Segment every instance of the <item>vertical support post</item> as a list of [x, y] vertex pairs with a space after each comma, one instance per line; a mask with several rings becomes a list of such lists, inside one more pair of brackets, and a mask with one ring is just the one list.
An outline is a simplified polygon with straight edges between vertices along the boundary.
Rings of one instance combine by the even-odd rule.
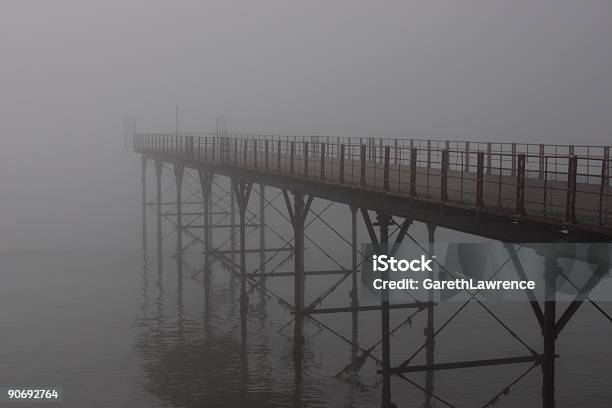
[[304, 230], [305, 220], [308, 210], [308, 205], [305, 206], [303, 193], [293, 192], [294, 199], [293, 210], [291, 207], [288, 196], [284, 191], [285, 198], [292, 223], [294, 234], [294, 308], [295, 315], [294, 338], [296, 345], [300, 345], [304, 343], [303, 326], [304, 311], [305, 301], [304, 302], [305, 288], [304, 257]]
[[290, 174], [294, 174], [294, 166], [295, 148], [295, 143], [296, 142], [292, 141], [290, 143]]
[[[236, 138], [235, 137], [233, 145], [234, 155], [234, 164], [238, 165], [238, 139]], [[214, 139], [213, 141], [213, 152], [214, 150]], [[214, 162], [214, 157], [213, 160]]]
[[545, 157], [545, 153], [544, 144], [540, 144], [539, 147], [539, 154], [538, 173], [538, 177], [539, 181], [544, 179]]
[[394, 164], [397, 165], [398, 163], [399, 154], [398, 145], [398, 138], [394, 139]]
[[162, 180], [163, 162], [158, 160], [155, 161], [156, 181], [156, 201], [157, 235], [156, 239], [157, 243], [157, 253], [158, 271], [161, 271], [162, 259], [162, 251], [163, 253], [162, 244], [162, 204], [161, 206], [162, 198]]
[[441, 182], [440, 191], [441, 195], [440, 199], [444, 202], [448, 201], [448, 188], [447, 190], [448, 182], [449, 160], [449, 153], [448, 149], [444, 149], [442, 152], [441, 175], [440, 182]]
[[[427, 313], [427, 325], [424, 330], [426, 358], [426, 364], [431, 367], [434, 363], [435, 340], [434, 313], [434, 290], [430, 289], [428, 292]], [[427, 370], [425, 379], [426, 381], [425, 387], [426, 391], [426, 402], [425, 406], [429, 406], [434, 387], [434, 370]], [[434, 256], [435, 252], [435, 235], [436, 225], [427, 223], [429, 247], [428, 249], [430, 256]], [[429, 278], [433, 280], [435, 279], [435, 270], [436, 266], [434, 264], [434, 270], [429, 273]]]
[[230, 179], [230, 243], [231, 257], [233, 262], [235, 263], [236, 255], [236, 232], [235, 207], [236, 201], [235, 190], [235, 186], [236, 182], [232, 179]]
[[513, 178], [516, 174], [516, 167], [517, 163], [516, 158], [516, 143], [512, 143], [511, 146], [512, 149], [511, 154], [511, 167], [512, 165], [511, 175]]
[[143, 259], [145, 266], [147, 263], [147, 219], [146, 214], [147, 210], [146, 193], [146, 172], [147, 158], [143, 155], [141, 159], [141, 172], [142, 198], [141, 196], [142, 204], [142, 243]]
[[326, 145], [327, 144], [323, 143], [319, 146], [321, 147], [320, 155], [321, 153], [320, 160], [320, 176], [321, 180], [325, 180], [325, 167], [326, 149]]
[[241, 180], [234, 181], [234, 190], [239, 211], [239, 218], [240, 224], [239, 228], [240, 234], [240, 309], [241, 317], [246, 317], [248, 310], [248, 296], [246, 288], [246, 211], [252, 187], [252, 183], [247, 183]]
[[560, 268], [557, 263], [557, 255], [549, 253], [545, 255], [545, 294], [544, 317], [542, 330], [543, 338], [543, 354], [542, 371], [543, 375], [542, 398], [544, 408], [555, 408], [555, 356], [556, 336], [555, 332], [556, 316], [556, 281]]
[[469, 172], [470, 160], [470, 145], [469, 141], [466, 141], [465, 144], [465, 153], [464, 165], [465, 167], [464, 172]]
[[492, 173], [492, 145], [489, 141], [489, 143], [487, 143], [487, 175], [491, 175]]
[[604, 203], [608, 201], [603, 199], [607, 197], [609, 185], [609, 147], [605, 146], [604, 149], [604, 153], [602, 161], [601, 172], [600, 190], [599, 199], [599, 224], [603, 226], [607, 223], [607, 217], [604, 218], [604, 210], [605, 212]]
[[484, 208], [484, 152], [477, 152], [477, 175], [476, 179], [477, 183], [476, 193], [476, 203], [478, 209]]
[[262, 279], [265, 279], [265, 241], [266, 236], [265, 231], [266, 226], [265, 221], [265, 184], [259, 184], [259, 208], [260, 212], [259, 217], [259, 266], [259, 272], [262, 276]]
[[246, 138], [244, 139], [243, 140], [243, 160], [242, 165], [244, 166], [248, 166], [248, 139]]
[[362, 187], [366, 187], [366, 145], [361, 144], [360, 147], [360, 186]]
[[278, 140], [277, 145], [277, 168], [279, 173], [282, 172], [281, 150], [282, 144], [281, 140]]
[[211, 161], [214, 162], [215, 162], [217, 138], [213, 138], [212, 140], [211, 153]]
[[339, 180], [340, 184], [344, 184], [345, 180], [344, 175], [345, 171], [345, 145], [341, 143], [340, 147], [340, 151]]
[[[416, 189], [417, 167], [417, 161], [418, 153], [417, 148], [412, 148], [411, 146], [410, 153], [410, 195], [415, 196], [417, 195]], [[411, 138], [411, 144], [413, 142]]]
[[265, 169], [268, 170], [269, 170], [269, 141], [267, 138], [264, 143], [265, 153]]
[[309, 162], [308, 164], [309, 158], [309, 143], [307, 142], [303, 142], [303, 146], [304, 152], [303, 150], [304, 166], [303, 165], [304, 172], [304, 176], [307, 177], [308, 177], [308, 168]]
[[351, 282], [352, 284], [350, 296], [351, 298], [351, 306], [354, 308], [359, 305], [358, 294], [358, 284], [357, 271], [358, 267], [357, 250], [357, 212], [358, 208], [355, 206], [350, 206], [351, 214], [351, 257], [352, 261]]
[[258, 166], [258, 158], [257, 145], [258, 147], [257, 139], [253, 139], [252, 143], [253, 147], [253, 156], [254, 166], [257, 170]]
[[[392, 408], [391, 397], [391, 386], [390, 382], [391, 378], [390, 347], [390, 319], [389, 296], [388, 288], [381, 291], [381, 321], [382, 341], [381, 345], [382, 349], [382, 373], [383, 377], [382, 394], [382, 408]], [[379, 249], [382, 254], [388, 254], [389, 225], [392, 220], [388, 213], [377, 212], [377, 221], [380, 231], [380, 247]], [[381, 273], [383, 281], [388, 280], [388, 272], [386, 271]]]
[[212, 186], [212, 174], [201, 170], [199, 172], [199, 177], [203, 201], [203, 227], [204, 231], [203, 238], [204, 268], [204, 280], [205, 284], [209, 279], [207, 279], [210, 269], [209, 254], [212, 247], [211, 240], [212, 232], [210, 220], [211, 220], [210, 214], [210, 210]]
[[571, 155], [568, 159], [568, 177], [567, 184], [566, 207], [566, 223], [575, 223], [576, 221], [575, 207], [576, 199], [576, 188], [577, 166], [577, 156]]
[[389, 191], [389, 171], [390, 151], [390, 147], [385, 145], [384, 150], [384, 174], [383, 179], [384, 183], [384, 189], [385, 191]]
[[526, 154], [519, 154], [517, 158], [518, 166], [518, 173], [516, 179], [516, 213], [519, 215], [525, 215], [525, 178]]
[[[358, 266], [358, 256], [357, 247], [358, 243], [357, 236], [357, 213], [358, 209], [355, 205], [350, 207], [351, 213], [351, 258], [352, 262], [351, 277], [351, 290], [350, 294], [352, 313], [352, 340], [351, 355], [353, 363], [357, 359], [357, 355], [359, 351], [358, 336], [358, 312], [357, 308], [359, 307], [358, 280], [357, 272]], [[357, 365], [355, 365], [355, 369], [358, 370]]]
[[177, 247], [176, 253], [177, 271], [179, 282], [182, 282], [183, 247], [182, 242], [182, 234], [183, 230], [182, 221], [182, 189], [184, 170], [182, 165], [175, 164], [174, 167], [176, 191], [176, 201], [177, 199], [176, 208], [177, 212], [176, 219]]

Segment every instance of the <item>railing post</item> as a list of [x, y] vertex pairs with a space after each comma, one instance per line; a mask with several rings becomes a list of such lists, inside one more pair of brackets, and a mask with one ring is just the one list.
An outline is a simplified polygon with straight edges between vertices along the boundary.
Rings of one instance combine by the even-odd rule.
[[253, 139], [253, 154], [254, 166], [257, 170], [258, 166], [257, 147], [257, 139]]
[[606, 197], [609, 185], [609, 148], [607, 145], [604, 149], [604, 155], [602, 160], [601, 177], [600, 187], [599, 208], [599, 224], [602, 226], [607, 223], [607, 219], [604, 221], [604, 197]]
[[492, 145], [489, 141], [489, 143], [487, 143], [487, 175], [491, 175], [492, 173]]
[[307, 177], [308, 177], [308, 172], [309, 146], [309, 142], [303, 142], [303, 146], [304, 152], [303, 151], [304, 163], [304, 176]]
[[577, 157], [571, 154], [568, 159], [568, 177], [567, 186], [566, 209], [566, 223], [575, 223], [576, 221], [575, 207], [576, 197], [576, 187], [577, 165]]
[[476, 196], [477, 206], [479, 209], [484, 208], [484, 152], [479, 151], [477, 154], [477, 192]]
[[385, 191], [389, 191], [389, 169], [390, 151], [390, 147], [385, 145], [384, 150], [384, 178], [383, 176], [384, 182], [384, 189]]
[[236, 166], [238, 163], [238, 140], [236, 137], [234, 140], [234, 162]]
[[243, 140], [243, 161], [242, 165], [245, 166], [247, 165], [248, 161], [248, 139], [246, 138], [244, 139]]
[[429, 140], [427, 140], [427, 169], [430, 169], [431, 167], [431, 141]]
[[465, 143], [465, 158], [464, 163], [465, 167], [464, 172], [469, 172], [470, 154], [470, 143], [471, 142], [467, 141]]
[[511, 175], [513, 178], [516, 174], [516, 166], [517, 162], [516, 155], [516, 143], [512, 143], [511, 148], [512, 146], [511, 158], [512, 156], [512, 163], [511, 168], [512, 166]]
[[216, 142], [216, 138], [213, 138], [212, 140], [212, 144], [211, 161], [214, 162], [215, 162], [215, 158]]
[[325, 180], [325, 168], [326, 148], [326, 143], [322, 143], [320, 146], [321, 153], [320, 160], [320, 176], [321, 180]]
[[397, 165], [398, 163], [398, 138], [394, 139], [394, 164]]
[[268, 170], [269, 170], [269, 142], [267, 138], [264, 142], [265, 154], [265, 169]]
[[290, 143], [290, 174], [294, 174], [294, 165], [295, 147], [295, 143], [296, 142], [292, 141]]
[[282, 145], [282, 141], [279, 139], [277, 143], [277, 166], [279, 174], [281, 172], [282, 172], [281, 152]]
[[442, 202], [448, 201], [448, 181], [449, 159], [449, 150], [445, 148], [442, 152], [442, 156], [440, 184], [440, 198]]
[[545, 162], [544, 155], [544, 144], [540, 144], [539, 147], [539, 156], [538, 175], [538, 179], [541, 180], [544, 178], [544, 160]]
[[525, 215], [525, 174], [526, 154], [519, 154], [517, 158], [518, 166], [518, 173], [516, 176], [516, 213], [519, 215]]
[[[410, 195], [415, 196], [417, 195], [416, 189], [417, 165], [417, 159], [418, 153], [417, 148], [411, 148], [410, 151]], [[412, 138], [411, 140], [411, 146], [412, 144]]]
[[345, 159], [345, 144], [341, 144], [340, 149], [340, 159], [339, 178], [340, 184], [344, 184], [344, 171], [345, 165], [344, 167]]
[[360, 183], [361, 187], [366, 187], [366, 145], [362, 144], [360, 146]]

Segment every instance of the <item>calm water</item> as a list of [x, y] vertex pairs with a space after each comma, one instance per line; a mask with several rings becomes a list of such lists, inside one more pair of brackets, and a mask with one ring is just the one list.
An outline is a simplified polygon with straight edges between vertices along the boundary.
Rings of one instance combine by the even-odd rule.
[[[378, 405], [380, 388], [375, 362], [367, 361], [355, 375], [338, 378], [334, 375], [351, 361], [351, 349], [344, 339], [351, 339], [351, 315], [321, 315], [319, 326], [311, 322], [306, 325], [307, 336], [301, 370], [296, 371], [291, 327], [281, 330], [292, 315], [274, 299], [265, 297], [255, 290], [250, 293], [251, 308], [243, 334], [238, 304], [239, 282], [216, 264], [207, 298], [200, 274], [187, 267], [182, 284], [177, 286], [176, 266], [167, 260], [160, 275], [153, 258], [145, 269], [139, 251], [104, 253], [84, 252], [41, 253], [29, 252], [1, 254], [0, 319], [2, 338], [0, 345], [0, 386], [52, 385], [64, 388], [63, 402], [4, 404], [10, 406], [117, 407], [367, 407]], [[557, 399], [559, 407], [608, 407], [612, 391], [612, 353], [610, 345], [612, 326], [589, 305], [584, 305], [558, 341]], [[477, 305], [471, 304], [442, 333], [436, 345], [436, 360], [445, 361], [527, 355], [526, 351]], [[435, 377], [435, 393], [458, 407], [482, 406], [530, 366], [521, 365], [438, 372]], [[539, 334], [528, 305], [514, 303], [509, 305], [490, 304], [527, 343], [540, 350]], [[500, 406], [513, 407], [539, 406], [541, 372], [537, 367], [500, 399]], [[393, 362], [401, 362], [423, 342], [423, 316], [417, 316], [398, 330], [392, 340]], [[424, 393], [409, 384], [394, 378], [393, 397], [399, 406], [420, 407], [425, 403]], [[362, 348], [368, 348], [379, 339], [378, 314], [370, 312], [359, 315], [359, 341]], [[291, 300], [292, 287], [286, 279], [268, 283], [268, 287], [279, 295]], [[448, 303], [437, 308], [436, 322], [443, 322], [460, 305]], [[347, 287], [343, 287], [324, 306], [348, 304]], [[323, 279], [308, 287], [309, 299], [320, 293], [328, 282]], [[393, 311], [393, 325], [399, 325], [412, 311]], [[421, 386], [425, 384], [425, 374], [411, 374], [409, 378]], [[296, 386], [295, 377], [301, 375], [302, 382]], [[431, 406], [445, 406], [433, 400]], [[424, 361], [421, 354], [415, 363]], [[187, 262], [198, 262], [193, 256]]]

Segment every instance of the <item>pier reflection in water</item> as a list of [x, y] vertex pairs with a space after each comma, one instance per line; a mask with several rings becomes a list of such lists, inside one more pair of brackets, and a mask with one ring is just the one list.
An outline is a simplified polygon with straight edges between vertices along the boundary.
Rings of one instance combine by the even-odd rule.
[[[357, 207], [351, 207], [351, 222], [341, 222], [343, 211], [334, 214], [333, 202], [315, 201], [312, 196], [282, 190], [270, 199], [265, 198], [263, 185], [259, 185], [259, 212], [247, 208], [253, 185], [240, 180], [217, 181], [213, 175], [202, 170], [195, 175], [175, 162], [173, 171], [175, 202], [163, 202], [161, 184], [163, 165], [156, 160], [157, 201], [146, 203], [145, 161], [143, 157], [143, 311], [150, 310], [146, 206], [155, 206], [157, 222], [157, 315], [143, 319], [144, 334], [139, 349], [146, 361], [144, 366], [151, 379], [147, 389], [169, 405], [194, 406], [212, 400], [216, 406], [377, 406], [390, 407], [396, 402], [419, 400], [424, 407], [465, 405], [490, 406], [512, 392], [512, 399], [504, 398], [505, 406], [520, 406], [536, 399], [534, 389], [542, 390], [543, 407], [554, 407], [555, 341], [550, 342], [554, 330], [544, 330], [545, 352], [541, 355], [531, 344], [539, 344], [542, 321], [555, 321], [547, 301], [545, 319], [525, 319], [536, 306], [531, 302], [488, 304], [468, 301], [458, 308], [452, 304], [437, 304], [435, 311], [431, 290], [427, 301], [392, 305], [397, 311], [391, 317], [388, 298], [363, 298], [367, 291], [357, 289], [357, 270], [366, 252], [358, 251]], [[404, 219], [399, 225], [388, 213], [377, 212], [375, 225], [366, 209], [360, 210], [374, 252], [388, 251], [393, 256], [406, 235], [423, 253], [435, 254], [435, 242], [453, 242], [448, 233], [461, 242], [467, 235]], [[544, 386], [537, 387], [533, 381], [520, 383], [541, 365]], [[175, 253], [164, 256], [163, 237], [175, 236]], [[283, 226], [266, 224], [265, 210], [269, 205], [274, 210], [275, 220]], [[349, 283], [350, 309], [341, 289], [344, 282]], [[273, 203], [282, 194], [288, 215]], [[520, 271], [515, 249], [507, 248], [511, 256], [514, 266]], [[162, 217], [173, 227], [167, 234], [162, 233]], [[340, 246], [330, 240], [330, 231], [340, 238]], [[273, 233], [274, 244], [266, 240], [266, 229]], [[393, 360], [404, 361], [390, 374]], [[471, 369], [479, 368], [473, 377], [464, 375]], [[194, 314], [189, 298], [199, 306]], [[612, 318], [600, 307], [600, 317]], [[199, 194], [205, 201], [188, 201]], [[475, 303], [479, 310], [464, 313]], [[287, 251], [272, 264], [267, 261]], [[429, 241], [428, 250], [418, 240]], [[332, 208], [326, 215], [327, 222], [319, 215]], [[162, 204], [174, 206], [162, 212]], [[316, 275], [316, 279], [305, 280], [306, 275]], [[516, 367], [517, 363], [531, 363], [524, 367]], [[293, 268], [284, 264], [293, 259]], [[312, 251], [304, 251], [306, 241]], [[183, 204], [196, 207], [183, 210]], [[547, 256], [547, 265], [555, 265]], [[444, 337], [435, 336], [444, 329]], [[193, 246], [201, 251], [188, 251]]]
[[[0, 263], [5, 283], [0, 286], [0, 320], [3, 330], [0, 352], [3, 357], [2, 383], [58, 384], [65, 390], [62, 408], [131, 406], [136, 408], [177, 407], [297, 407], [372, 407], [380, 404], [380, 387], [376, 364], [368, 358], [358, 372], [337, 379], [334, 375], [351, 361], [352, 347], [345, 341], [307, 320], [300, 373], [302, 381], [297, 387], [292, 329], [279, 331], [293, 315], [274, 299], [262, 298], [258, 291], [250, 292], [251, 305], [247, 319], [246, 359], [241, 347], [238, 281], [216, 264], [212, 272], [209, 298], [200, 273], [192, 279], [193, 270], [185, 267], [182, 291], [178, 292], [176, 268], [168, 250], [160, 284], [155, 253], [151, 254], [146, 272], [137, 250], [103, 253], [72, 251], [53, 253], [2, 253]], [[585, 304], [558, 343], [556, 390], [559, 407], [607, 407], [611, 398], [609, 364], [612, 354], [609, 343], [612, 327], [593, 307]], [[436, 343], [435, 359], [441, 362], [496, 357], [523, 351], [478, 305], [469, 304], [458, 319], [446, 327]], [[480, 406], [521, 374], [525, 366], [500, 366], [435, 372], [434, 392], [458, 407]], [[488, 302], [488, 306], [510, 323], [513, 330], [531, 344], [538, 344], [537, 323], [529, 318], [529, 304]], [[541, 399], [541, 369], [535, 368], [500, 400], [499, 407], [531, 407]], [[424, 316], [417, 316], [392, 337], [393, 362], [403, 358], [423, 344]], [[359, 313], [359, 348], [367, 350], [379, 340], [378, 313]], [[426, 400], [423, 391], [394, 379], [394, 401], [401, 407], [422, 407]], [[352, 336], [352, 317], [346, 313], [341, 316], [321, 315], [320, 320], [348, 339]], [[446, 302], [436, 307], [436, 318], [440, 326], [460, 305]], [[427, 373], [410, 373], [408, 378], [424, 388]], [[400, 324], [410, 311], [394, 311], [392, 325]], [[325, 307], [346, 302], [346, 293], [325, 303]], [[267, 287], [282, 294], [282, 284], [269, 279]], [[414, 364], [424, 364], [426, 355], [419, 355]], [[612, 304], [601, 301], [600, 306], [610, 311]], [[320, 289], [309, 285], [307, 295]], [[439, 401], [431, 401], [431, 406], [444, 407]], [[371, 354], [380, 355], [376, 347]]]
[[[305, 342], [295, 341], [292, 327], [286, 324], [293, 318], [290, 309], [258, 287], [249, 287], [250, 306], [247, 314], [242, 314], [240, 306], [240, 280], [220, 263], [214, 263], [208, 273], [194, 266], [202, 259], [196, 253], [184, 260], [183, 279], [178, 279], [175, 261], [170, 255], [162, 259], [163, 267], [150, 260], [144, 264], [142, 279], [143, 302], [137, 350], [143, 361], [145, 390], [169, 406], [208, 406], [317, 407], [338, 406], [367, 407], [380, 405], [381, 386], [376, 363], [379, 330], [378, 314], [366, 312], [327, 316], [305, 321]], [[505, 366], [410, 374], [415, 388], [394, 379], [394, 401], [414, 401], [407, 406], [439, 407], [447, 405], [430, 394], [453, 396], [452, 404], [472, 406], [498, 393], [524, 373], [526, 367]], [[440, 361], [496, 357], [501, 352], [515, 354], [520, 348], [479, 307], [470, 305], [469, 312], [457, 323], [449, 326], [445, 335], [437, 340], [435, 354]], [[402, 357], [422, 345], [426, 316], [422, 315], [409, 319], [412, 312], [395, 313], [392, 327], [399, 327], [392, 338], [393, 349]], [[578, 386], [573, 380], [576, 371], [559, 360], [557, 395], [563, 401], [573, 401], [571, 389], [591, 400], [594, 406], [611, 396], [595, 382]], [[538, 344], [537, 322], [522, 318], [529, 313], [528, 303], [490, 303], [489, 307], [512, 322], [514, 330], [530, 343]], [[510, 388], [511, 397], [504, 398], [501, 406], [518, 407], [540, 398], [542, 373], [536, 369], [530, 371], [519, 385]], [[588, 366], [588, 362], [597, 360], [582, 344], [579, 333], [571, 331], [560, 349], [573, 366]], [[279, 278], [266, 280], [265, 284], [270, 293], [291, 298], [290, 276], [285, 283]], [[585, 324], [601, 325], [601, 315], [586, 309], [579, 318], [586, 320], [578, 324], [583, 330]], [[451, 303], [437, 306], [437, 318], [442, 322], [452, 315], [459, 305]], [[318, 293], [331, 283], [317, 280], [308, 287], [308, 293]], [[602, 358], [612, 358], [602, 336], [598, 349]], [[333, 305], [346, 302], [342, 295], [328, 300]], [[415, 360], [425, 362], [432, 357], [429, 351]], [[335, 376], [342, 367], [351, 367], [340, 376]], [[363, 357], [368, 348], [372, 350], [372, 358]]]
[[[142, 282], [143, 300], [137, 347], [137, 352], [142, 358], [146, 376], [145, 389], [170, 406], [226, 406], [263, 407], [353, 405], [352, 399], [356, 398], [363, 403], [376, 401], [376, 393], [367, 386], [358, 386], [355, 391], [349, 390], [345, 381], [333, 377], [333, 371], [350, 358], [351, 348], [347, 347], [336, 363], [327, 366], [328, 374], [309, 376], [311, 369], [319, 373], [327, 365], [321, 353], [311, 349], [311, 340], [304, 344], [293, 342], [291, 330], [278, 332], [291, 316], [288, 310], [273, 301], [263, 292], [252, 293], [251, 306], [247, 315], [241, 315], [239, 305], [239, 281], [222, 268], [192, 278], [176, 279], [176, 268], [171, 262], [163, 268], [155, 267], [160, 274], [152, 275], [147, 264], [143, 269]], [[373, 384], [377, 375], [373, 371]]]

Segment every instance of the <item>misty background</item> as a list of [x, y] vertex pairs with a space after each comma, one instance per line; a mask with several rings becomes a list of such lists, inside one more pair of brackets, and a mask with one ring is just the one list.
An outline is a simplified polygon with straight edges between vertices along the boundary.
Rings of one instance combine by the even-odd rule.
[[135, 116], [137, 131], [174, 131], [174, 107], [179, 104], [181, 132], [214, 130], [216, 115], [228, 116], [230, 131], [271, 134], [392, 137], [587, 144], [609, 144], [612, 126], [612, 2], [606, 1], [354, 1], [96, 1], [2, 1], [0, 7], [0, 251], [29, 250], [140, 248], [140, 161], [123, 146], [123, 118]]

